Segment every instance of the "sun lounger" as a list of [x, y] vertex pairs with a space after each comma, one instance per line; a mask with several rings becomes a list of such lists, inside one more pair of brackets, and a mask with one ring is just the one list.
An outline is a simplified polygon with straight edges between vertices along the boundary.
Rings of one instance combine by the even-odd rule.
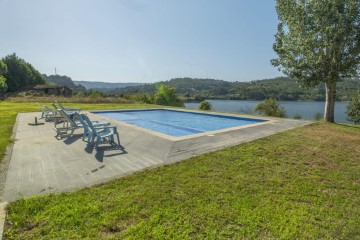
[[82, 119], [83, 117], [84, 122], [88, 127], [92, 133], [92, 137], [88, 144], [94, 144], [95, 139], [96, 139], [95, 146], [95, 148], [98, 148], [99, 144], [104, 140], [106, 139], [107, 140], [111, 143], [115, 143], [114, 139], [114, 135], [118, 136], [117, 137], [118, 145], [121, 146], [120, 144], [120, 140], [119, 135], [117, 131], [117, 127], [115, 126], [97, 126], [92, 123], [86, 115], [82, 114], [81, 115]]
[[42, 113], [41, 116], [41, 118], [44, 118], [45, 114], [45, 110], [43, 106], [41, 106], [37, 101], [36, 103], [37, 105], [40, 109]]
[[60, 110], [66, 111], [65, 112], [69, 115], [73, 115], [74, 113], [74, 111], [70, 111], [66, 110], [63, 109], [58, 107], [55, 103], [51, 103], [51, 104], [53, 107], [57, 115], [58, 113], [60, 116]]
[[[58, 110], [60, 114], [64, 119], [65, 120], [60, 127], [56, 123], [54, 129], [57, 133], [56, 137], [59, 138], [68, 137], [72, 136], [75, 130], [78, 129], [83, 128], [85, 127], [84, 126], [80, 121], [75, 118], [75, 114], [71, 115], [69, 115], [66, 111], [62, 110]], [[111, 123], [94, 121], [91, 123], [95, 125], [95, 126], [99, 125], [100, 126], [108, 125]], [[84, 129], [83, 138], [84, 139], [88, 134], [88, 132]]]
[[59, 106], [58, 109], [62, 109], [63, 110], [73, 112], [79, 112], [82, 110], [79, 108], [65, 108], [61, 103], [56, 100], [55, 99], [55, 103]]
[[43, 111], [42, 118], [45, 118], [45, 121], [54, 121], [55, 117], [57, 116], [56, 111], [53, 110], [48, 107], [48, 106], [45, 105], [41, 108], [43, 108]]
[[[91, 142], [94, 137], [93, 133], [86, 122], [85, 121], [82, 115], [84, 115], [76, 112], [74, 118], [75, 116], [75, 119], [79, 120], [81, 124], [82, 124], [84, 128], [84, 132], [82, 140], [84, 141], [86, 137], [88, 142]], [[92, 124], [97, 127], [105, 126], [109, 126], [110, 124], [109, 122], [105, 122], [91, 121]]]

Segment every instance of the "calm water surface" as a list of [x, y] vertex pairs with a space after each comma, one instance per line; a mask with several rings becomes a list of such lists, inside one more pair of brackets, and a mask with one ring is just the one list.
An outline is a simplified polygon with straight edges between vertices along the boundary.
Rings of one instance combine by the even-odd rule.
[[[310, 102], [288, 101], [284, 101], [279, 104], [284, 107], [289, 118], [293, 118], [296, 114], [300, 114], [303, 119], [314, 120], [314, 115], [319, 112], [323, 115], [325, 104], [325, 102]], [[206, 100], [211, 103], [214, 111], [228, 112], [239, 113], [250, 113], [260, 101], [233, 100]], [[346, 119], [346, 102], [336, 102], [335, 107], [335, 121], [342, 123], [350, 123]], [[199, 103], [185, 103], [186, 108], [195, 109], [199, 107]]]
[[[129, 111], [124, 111], [96, 112], [96, 114], [131, 124], [143, 128], [174, 136], [184, 136], [211, 131], [257, 123], [265, 121], [262, 120], [246, 118], [226, 117], [208, 114], [202, 114], [179, 111], [161, 110], [133, 110]], [[203, 124], [207, 122], [211, 122], [211, 124]]]

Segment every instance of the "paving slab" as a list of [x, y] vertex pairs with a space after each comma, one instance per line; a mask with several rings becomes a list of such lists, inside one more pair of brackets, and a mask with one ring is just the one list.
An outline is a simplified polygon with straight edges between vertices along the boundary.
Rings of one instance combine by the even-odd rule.
[[40, 118], [40, 113], [18, 113], [15, 131], [15, 142], [11, 154], [9, 166], [2, 175], [6, 176], [6, 180], [3, 180], [4, 188], [1, 198], [1, 202], [13, 201], [22, 197], [28, 197], [53, 192], [57, 193], [86, 187], [101, 183], [149, 168], [184, 160], [197, 155], [250, 141], [311, 123], [310, 121], [283, 119], [268, 119], [269, 121], [259, 125], [249, 125], [242, 128], [197, 135], [193, 137], [169, 137], [120, 122], [87, 112], [88, 116], [93, 120], [108, 121], [118, 128], [123, 149], [104, 144], [98, 149], [94, 149], [81, 139], [82, 135], [82, 129], [76, 130], [73, 136], [59, 140], [55, 137], [54, 124], [47, 121], [44, 125], [34, 126], [27, 125], [36, 117]]

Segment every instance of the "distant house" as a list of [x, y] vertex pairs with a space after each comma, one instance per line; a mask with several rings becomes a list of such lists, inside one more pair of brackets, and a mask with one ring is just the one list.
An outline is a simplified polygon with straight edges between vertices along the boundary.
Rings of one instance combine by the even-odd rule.
[[72, 94], [72, 90], [69, 88], [65, 86], [51, 85], [37, 85], [31, 89], [43, 93], [47, 95], [66, 96], [71, 96]]

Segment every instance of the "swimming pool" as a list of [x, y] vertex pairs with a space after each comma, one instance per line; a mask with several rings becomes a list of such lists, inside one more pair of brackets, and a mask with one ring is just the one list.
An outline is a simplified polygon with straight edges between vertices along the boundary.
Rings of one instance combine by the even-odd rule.
[[235, 117], [222, 115], [202, 113], [160, 109], [156, 109], [154, 110], [140, 110], [118, 111], [94, 112], [93, 113], [98, 115], [116, 120], [150, 130], [177, 137], [219, 130], [229, 128], [253, 124], [266, 121], [266, 120], [246, 118]]

